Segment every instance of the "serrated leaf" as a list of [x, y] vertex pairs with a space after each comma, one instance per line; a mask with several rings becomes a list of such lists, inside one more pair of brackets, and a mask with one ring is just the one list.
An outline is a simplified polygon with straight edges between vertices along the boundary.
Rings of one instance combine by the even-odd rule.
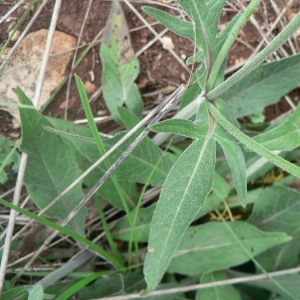
[[[231, 285], [226, 285], [222, 286], [217, 286], [213, 288], [201, 289], [197, 291], [196, 300], [240, 300], [242, 299], [238, 291]], [[219, 281], [229, 279], [227, 275], [223, 272], [219, 271], [215, 272], [201, 275], [201, 281], [200, 279], [201, 284], [206, 283]]]
[[106, 104], [114, 119], [120, 122], [120, 117], [118, 113], [118, 107], [126, 106], [130, 111], [139, 116], [143, 109], [143, 102], [139, 92], [137, 86], [134, 82], [139, 74], [139, 63], [134, 54], [131, 44], [129, 32], [126, 20], [119, 1], [114, 0], [112, 4], [111, 10], [103, 36], [100, 50], [100, 54], [103, 66], [102, 82], [103, 88], [103, 94]]
[[285, 95], [296, 87], [300, 81], [300, 54], [297, 54], [286, 58], [260, 66], [234, 85], [220, 96], [227, 104], [231, 113], [233, 118], [236, 118], [261, 112], [266, 106], [276, 103], [281, 97]]
[[[185, 235], [168, 268], [168, 272], [184, 274], [191, 276], [203, 273], [211, 272], [224, 269], [242, 264], [250, 259], [247, 252], [246, 254], [236, 239], [237, 236], [240, 240], [253, 256], [257, 255], [276, 245], [290, 241], [291, 237], [284, 233], [274, 233], [261, 231], [252, 225], [241, 221], [229, 222], [226, 226], [222, 223], [212, 222], [202, 225], [189, 228]], [[228, 229], [227, 225], [231, 227], [236, 236], [235, 238]]]
[[286, 244], [277, 246], [271, 249], [257, 258], [262, 265], [267, 271], [271, 271], [285, 269], [295, 267], [298, 261], [300, 243], [299, 236], [300, 220], [299, 216], [300, 212], [300, 193], [296, 191], [283, 186], [275, 186], [271, 188], [264, 189], [256, 200], [254, 206], [252, 213], [248, 221], [259, 228], [266, 231], [282, 231], [294, 237], [293, 240]]
[[161, 194], [150, 227], [150, 236], [148, 246], [148, 253], [146, 257], [144, 269], [145, 277], [149, 291], [154, 290], [161, 279], [179, 243], [188, 227], [197, 214], [210, 191], [212, 187], [215, 162], [215, 140], [208, 138], [206, 139], [202, 138], [197, 140], [189, 147], [184, 152], [172, 168], [162, 188]]
[[[51, 123], [34, 109], [28, 109], [20, 107], [20, 112], [22, 127], [22, 139], [21, 150], [28, 154], [28, 158], [27, 167], [24, 180], [28, 191], [33, 201], [40, 209], [44, 208], [70, 185], [73, 181], [79, 177], [80, 171], [76, 159], [68, 145], [66, 145], [61, 137], [50, 133], [44, 130], [43, 126], [51, 126]], [[56, 204], [47, 211], [46, 215], [63, 221], [84, 197], [80, 182], [66, 195]], [[80, 234], [84, 235], [84, 225], [86, 209], [84, 208], [73, 218], [67, 226]], [[16, 91], [21, 103], [33, 107], [31, 102], [21, 90], [17, 89]]]

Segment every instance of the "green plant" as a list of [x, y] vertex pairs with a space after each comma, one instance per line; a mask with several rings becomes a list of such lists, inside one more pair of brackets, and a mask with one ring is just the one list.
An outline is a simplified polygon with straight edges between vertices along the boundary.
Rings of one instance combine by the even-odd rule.
[[[180, 113], [173, 119], [150, 125], [152, 130], [160, 133], [153, 139], [144, 136], [149, 130], [139, 118], [142, 106], [134, 81], [137, 75], [138, 66], [129, 43], [127, 29], [122, 26], [123, 18], [115, 0], [109, 22], [118, 29], [114, 31], [109, 27], [100, 51], [104, 66], [103, 77], [104, 98], [114, 118], [127, 129], [108, 139], [102, 139], [97, 131], [83, 84], [76, 75], [76, 82], [91, 129], [79, 126], [67, 121], [44, 117], [38, 112], [27, 107], [33, 105], [20, 89], [16, 90], [22, 105], [20, 109], [23, 135], [21, 150], [30, 155], [24, 181], [30, 195], [42, 214], [57, 219], [60, 225], [8, 203], [1, 199], [0, 203], [73, 238], [81, 248], [88, 246], [114, 267], [115, 271], [85, 273], [72, 271], [67, 275], [76, 277], [61, 293], [60, 276], [55, 273], [55, 280], [46, 277], [31, 287], [25, 286], [16, 291], [16, 295], [26, 291], [39, 293], [39, 297], [51, 297], [52, 293], [63, 300], [76, 293], [80, 300], [103, 297], [117, 293], [124, 294], [124, 299], [138, 297], [134, 292], [144, 290], [149, 293], [157, 289], [150, 297], [157, 293], [161, 299], [179, 297], [184, 291], [197, 290], [196, 299], [218, 299], [218, 295], [224, 295], [223, 299], [240, 299], [251, 296], [246, 286], [255, 287], [253, 299], [269, 299], [270, 293], [278, 293], [282, 299], [300, 299], [300, 278], [295, 269], [291, 275], [286, 270], [297, 267], [299, 252], [299, 234], [300, 192], [288, 187], [300, 183], [294, 177], [300, 178], [300, 167], [288, 161], [298, 159], [300, 106], [284, 121], [251, 138], [240, 131], [237, 118], [258, 113], [298, 85], [300, 72], [300, 55], [258, 66], [300, 26], [300, 12], [291, 22], [267, 47], [240, 70], [225, 81], [224, 74], [228, 52], [243, 26], [259, 4], [258, 0], [251, 1], [245, 12], [234, 17], [223, 32], [218, 33], [219, 18], [226, 0], [177, 0], [191, 21], [185, 21], [157, 9], [145, 7], [145, 11], [176, 33], [193, 41], [197, 50], [187, 63], [201, 62], [193, 77], [195, 84], [190, 87], [181, 87], [167, 99], [172, 103], [185, 92]], [[123, 212], [124, 218], [110, 231], [102, 209], [98, 206], [109, 247], [107, 251], [85, 237], [84, 224], [86, 213], [84, 205], [94, 194], [97, 199], [104, 197], [114, 207]], [[247, 195], [247, 185], [273, 168], [273, 163], [296, 177], [288, 176], [272, 187], [251, 189]], [[158, 147], [171, 134], [184, 136], [191, 145], [182, 151], [177, 145], [171, 145], [172, 152], [164, 151]], [[142, 207], [141, 200], [148, 185], [162, 187], [158, 202]], [[248, 273], [231, 268], [253, 261], [256, 274], [251, 280]], [[148, 251], [144, 265], [145, 281], [139, 263], [139, 255], [146, 252], [141, 246], [148, 241]], [[116, 247], [114, 240], [128, 242], [128, 251], [124, 254]], [[199, 218], [209, 214], [216, 220], [199, 225]], [[126, 97], [117, 99], [110, 89], [116, 83], [116, 91]], [[246, 284], [237, 287], [232, 284], [237, 278]], [[82, 193], [82, 185], [91, 189], [86, 196]], [[165, 111], [165, 107], [157, 108], [159, 118]], [[93, 170], [82, 176], [78, 176], [92, 166]], [[144, 187], [140, 196], [137, 183]], [[184, 275], [184, 279], [177, 279], [176, 273]], [[26, 275], [39, 276], [25, 270]], [[113, 57], [108, 50], [111, 46], [114, 52]], [[49, 281], [57, 283], [49, 288]], [[254, 204], [252, 209], [245, 204]], [[241, 214], [242, 220], [235, 220]], [[200, 285], [190, 286], [201, 281]], [[226, 222], [227, 217], [233, 222]]]
[[[153, 291], [161, 279], [187, 229], [198, 213], [207, 197], [213, 188], [216, 152], [216, 142], [222, 148], [231, 171], [234, 185], [241, 204], [245, 206], [247, 183], [246, 165], [243, 153], [239, 144], [242, 144], [252, 151], [264, 157], [271, 162], [300, 179], [300, 168], [270, 151], [279, 150], [287, 150], [295, 148], [299, 145], [299, 107], [286, 122], [272, 129], [272, 133], [267, 133], [260, 139], [260, 143], [248, 137], [237, 128], [232, 121], [238, 115], [230, 110], [235, 99], [230, 99], [227, 94], [233, 94], [238, 90], [242, 101], [241, 106], [246, 103], [247, 85], [253, 85], [251, 78], [256, 77], [256, 91], [252, 90], [248, 97], [249, 101], [262, 97], [261, 93], [266, 87], [264, 79], [272, 76], [273, 84], [278, 85], [277, 96], [295, 87], [300, 79], [293, 81], [294, 71], [290, 64], [286, 76], [289, 87], [280, 85], [280, 81], [276, 77], [272, 63], [258, 68], [261, 63], [291, 35], [300, 26], [300, 14], [298, 13], [288, 26], [262, 51], [240, 70], [224, 82], [224, 66], [229, 49], [243, 26], [261, 1], [252, 1], [243, 14], [235, 17], [223, 32], [218, 35], [218, 23], [225, 1], [192, 1], [178, 0], [180, 5], [189, 17], [191, 22], [183, 21], [173, 16], [153, 8], [145, 7], [144, 10], [176, 33], [194, 41], [198, 51], [190, 61], [201, 61], [200, 71], [196, 73], [200, 88], [203, 93], [203, 100], [193, 121], [185, 120], [168, 120], [152, 126], [153, 131], [175, 133], [195, 139], [194, 143], [181, 155], [169, 173], [162, 190], [150, 227], [151, 234], [149, 238], [148, 251], [145, 263], [145, 276], [149, 291]], [[276, 67], [282, 67], [293, 60], [299, 62], [299, 54], [278, 62]], [[281, 138], [288, 135], [292, 146], [283, 145]], [[282, 132], [282, 126], [292, 125], [294, 130]], [[268, 103], [264, 102], [259, 103], [258, 107], [254, 107], [252, 113]], [[257, 76], [260, 72], [265, 72], [263, 76]], [[295, 130], [296, 135], [292, 136]]]
[[265, 116], [261, 111], [260, 113], [254, 114], [249, 116], [252, 122], [252, 123], [256, 124], [263, 123], [265, 120]]
[[104, 98], [107, 106], [115, 120], [121, 121], [118, 108], [124, 106], [139, 116], [143, 108], [143, 103], [135, 81], [139, 73], [139, 63], [137, 58], [135, 58], [133, 49], [131, 44], [128, 26], [120, 4], [118, 1], [113, 1], [111, 10], [104, 33], [100, 49], [100, 53], [103, 67], [103, 77], [102, 81]]

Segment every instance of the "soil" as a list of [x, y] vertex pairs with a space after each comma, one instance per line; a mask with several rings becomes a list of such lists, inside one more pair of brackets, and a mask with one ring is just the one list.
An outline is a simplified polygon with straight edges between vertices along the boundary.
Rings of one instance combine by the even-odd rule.
[[[146, 109], [152, 108], [154, 103], [161, 100], [164, 96], [181, 83], [187, 83], [190, 75], [177, 60], [166, 50], [162, 46], [160, 42], [156, 42], [139, 56], [141, 70], [137, 82], [144, 99]], [[63, 0], [60, 12], [57, 30], [71, 35], [78, 39], [81, 28], [88, 6], [89, 0], [78, 1]], [[81, 78], [84, 83], [88, 82], [90, 87], [89, 96], [101, 87], [101, 75], [102, 71], [99, 54], [99, 44], [96, 44], [89, 52], [75, 71]], [[261, 35], [252, 24], [248, 23], [244, 28], [242, 35], [232, 48], [228, 60], [228, 67], [233, 66], [249, 58], [253, 50], [261, 40]], [[102, 1], [94, 1], [87, 19], [80, 45], [88, 45], [98, 33], [104, 28], [109, 14], [111, 3]], [[147, 28], [139, 29], [145, 24], [123, 3], [122, 5], [131, 33], [131, 39], [134, 50], [138, 51], [149, 41], [154, 37]], [[85, 119], [75, 82], [72, 79], [69, 94], [67, 113], [67, 119], [72, 120]], [[65, 85], [46, 110], [45, 115], [64, 118], [66, 104], [67, 86]], [[168, 31], [166, 35], [172, 39], [175, 53], [182, 58], [188, 57], [193, 54], [193, 46], [191, 42]], [[26, 4], [20, 6], [13, 14], [8, 22], [1, 23], [0, 38], [0, 46], [6, 41], [9, 32], [26, 9]], [[55, 0], [50, 0], [38, 19], [31, 28], [30, 32], [49, 27]], [[7, 135], [16, 136], [19, 129], [15, 129], [8, 113], [0, 111], [0, 133]], [[265, 110], [266, 119], [270, 121], [291, 108], [283, 99], [278, 103]], [[103, 100], [101, 96], [91, 104], [95, 117], [104, 111], [108, 114]], [[4, 15], [17, 1], [13, 0], [8, 0], [0, 6], [0, 15]], [[228, 22], [236, 13], [229, 9], [222, 14], [221, 24]], [[114, 126], [112, 122], [99, 125], [101, 132], [110, 131]], [[141, 11], [141, 4], [133, 3], [134, 7], [150, 22], [154, 22], [151, 18]], [[35, 5], [28, 19], [22, 25], [19, 31], [23, 30], [39, 5]], [[268, 19], [275, 19], [274, 10], [267, 4]], [[154, 29], [159, 33], [165, 28], [161, 25], [155, 25]], [[296, 12], [300, 5], [300, 1], [295, 1], [293, 8]], [[259, 21], [263, 22], [264, 18], [258, 15], [263, 12], [257, 11]], [[162, 91], [153, 96], [147, 96], [153, 92]], [[83, 47], [78, 51], [78, 56], [83, 52]], [[299, 98], [299, 94], [294, 92], [295, 98]], [[90, 77], [94, 74], [94, 80]], [[164, 9], [170, 12], [169, 8]], [[72, 72], [70, 70], [66, 76]]]
[[[189, 74], [172, 56], [167, 50], [163, 49], [160, 43], [156, 42], [152, 47], [144, 52], [139, 56], [140, 66], [140, 74], [137, 80], [138, 85], [142, 94], [147, 94], [159, 90], [163, 90], [162, 94], [159, 96], [160, 100], [164, 97], [164, 93], [170, 93], [170, 91], [180, 84], [187, 81]], [[81, 28], [88, 5], [88, 0], [81, 1], [63, 0], [60, 12], [57, 30], [71, 35], [78, 39]], [[90, 82], [92, 87], [89, 94], [90, 95], [101, 87], [101, 75], [102, 71], [99, 54], [99, 43], [91, 49], [82, 62], [75, 71], [81, 78], [83, 82]], [[86, 22], [86, 26], [83, 32], [81, 45], [88, 45], [98, 33], [103, 30], [109, 13], [111, 4], [110, 2], [94, 1], [90, 12]], [[130, 29], [133, 29], [131, 36], [131, 40], [135, 51], [141, 49], [153, 36], [148, 29], [133, 30], [143, 25], [143, 24], [126, 5], [122, 5]], [[70, 89], [67, 116], [68, 120], [76, 120], [85, 118], [75, 82], [76, 81], [72, 80]], [[64, 117], [67, 87], [66, 84], [46, 110], [45, 115], [52, 116], [60, 118]], [[191, 42], [168, 32], [167, 36], [171, 37], [175, 46], [174, 50], [179, 56], [184, 54], [187, 57], [193, 54], [193, 46]], [[30, 32], [49, 27], [53, 9], [54, 1], [49, 1], [49, 3], [31, 29]], [[0, 25], [2, 26], [0, 33], [0, 43], [2, 46], [8, 37], [8, 33], [26, 8], [22, 5], [14, 14], [10, 21]], [[0, 118], [1, 122], [0, 131], [6, 135], [13, 132], [13, 126], [6, 123], [10, 118], [7, 112], [0, 111]], [[107, 111], [102, 96], [91, 104], [96, 117], [98, 112]], [[0, 8], [0, 15], [4, 15], [6, 12], [16, 1], [6, 1]], [[157, 100], [157, 95], [154, 97], [145, 97], [145, 108], [153, 106], [152, 102]], [[154, 28], [158, 33], [165, 28], [161, 25], [156, 25]], [[100, 126], [100, 130], [105, 132], [111, 130], [110, 123], [107, 128]], [[135, 6], [139, 12], [145, 15], [141, 10], [141, 5], [137, 4]], [[79, 57], [85, 48], [81, 48], [78, 52]], [[27, 24], [25, 21], [20, 30], [21, 32]], [[91, 71], [94, 75], [94, 81], [91, 82]], [[37, 8], [36, 6], [30, 16], [32, 16]], [[150, 20], [150, 16], [145, 18]]]

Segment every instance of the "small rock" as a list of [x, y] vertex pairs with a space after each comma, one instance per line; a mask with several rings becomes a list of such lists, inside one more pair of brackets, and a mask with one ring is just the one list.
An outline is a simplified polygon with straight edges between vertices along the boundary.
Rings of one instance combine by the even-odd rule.
[[172, 39], [169, 37], [165, 36], [162, 38], [163, 48], [166, 49], [174, 49], [174, 45]]
[[86, 81], [84, 84], [85, 88], [87, 93], [89, 94], [95, 91], [96, 89], [96, 88], [95, 84], [91, 83], [90, 81]]
[[[31, 100], [34, 96], [37, 80], [39, 73], [41, 63], [48, 34], [48, 29], [41, 29], [41, 30], [28, 34], [21, 43], [0, 75], [0, 97], [1, 101], [6, 103], [11, 106], [4, 106], [0, 108], [9, 112], [17, 119], [20, 120], [19, 112], [17, 108], [18, 98], [12, 89], [19, 86]], [[49, 60], [46, 75], [40, 100], [38, 108], [40, 108], [45, 104], [51, 93], [58, 85], [64, 77], [66, 69], [74, 52], [68, 50], [75, 48], [76, 43], [76, 39], [73, 37], [62, 32], [56, 31], [54, 36], [50, 59]], [[7, 48], [3, 56], [3, 60], [8, 55], [10, 48]]]

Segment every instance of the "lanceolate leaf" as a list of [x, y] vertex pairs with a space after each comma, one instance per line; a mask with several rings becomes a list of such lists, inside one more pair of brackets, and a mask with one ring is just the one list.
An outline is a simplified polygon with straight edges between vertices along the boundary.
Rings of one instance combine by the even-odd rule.
[[207, 133], [205, 131], [205, 125], [203, 126], [200, 125], [188, 120], [182, 119], [170, 119], [168, 120], [162, 121], [151, 126], [151, 130], [158, 132], [168, 132], [179, 135], [196, 139], [204, 136], [203, 133]]
[[[291, 237], [284, 233], [272, 232], [267, 232], [261, 231], [252, 225], [241, 221], [230, 222], [226, 225], [221, 222], [210, 222], [202, 225], [189, 228], [184, 237], [167, 271], [177, 273], [193, 276], [194, 275], [220, 270], [238, 265], [248, 261], [250, 259], [247, 253], [241, 248], [239, 243], [236, 238], [237, 237], [244, 245], [253, 256], [255, 256], [276, 245], [290, 241]], [[226, 226], [230, 226], [236, 236], [235, 238]]]
[[[240, 202], [243, 207], [246, 205], [245, 200], [247, 193], [247, 185], [246, 168], [245, 159], [242, 151], [238, 144], [233, 139], [220, 125], [217, 125], [214, 131], [214, 135], [217, 141], [221, 146], [225, 155], [226, 159], [231, 170], [233, 182], [236, 188], [237, 192]], [[231, 122], [231, 117], [229, 112], [227, 106], [224, 101], [220, 99], [216, 99], [215, 104], [217, 108], [228, 121]]]
[[150, 236], [148, 246], [148, 253], [146, 257], [144, 271], [149, 293], [154, 290], [160, 281], [179, 243], [188, 227], [197, 214], [210, 191], [212, 187], [215, 164], [215, 143], [214, 139], [208, 137], [207, 139], [202, 138], [197, 140], [188, 148], [184, 152], [172, 168], [162, 188], [161, 194], [150, 227]]
[[[207, 102], [203, 101], [200, 105], [197, 113], [195, 125], [199, 127], [198, 134], [200, 133], [197, 140], [189, 147], [185, 151], [179, 158], [170, 171], [166, 180], [163, 185], [161, 193], [150, 227], [150, 234], [148, 246], [148, 253], [146, 257], [144, 269], [145, 277], [148, 287], [147, 292], [154, 290], [160, 281], [172, 257], [172, 256], [185, 232], [197, 214], [212, 188], [214, 176], [216, 149], [215, 141], [212, 135], [215, 125], [208, 112]], [[188, 121], [184, 126], [191, 129], [191, 125]], [[178, 126], [174, 126], [175, 131], [178, 130]], [[168, 127], [172, 132], [172, 126]]]
[[[217, 142], [220, 144], [224, 152], [226, 159], [231, 170], [233, 182], [235, 186], [240, 202], [243, 207], [246, 205], [245, 200], [247, 193], [247, 185], [246, 170], [245, 159], [242, 151], [238, 144], [234, 141], [232, 139], [224, 130], [222, 135], [218, 134], [216, 137]], [[221, 131], [219, 129], [219, 134]]]
[[247, 195], [247, 177], [246, 172], [245, 159], [242, 151], [238, 144], [234, 141], [229, 138], [227, 139], [218, 139], [218, 142], [222, 147], [228, 163], [232, 173], [233, 182], [237, 192], [241, 205], [245, 208], [246, 204], [245, 200]]
[[112, 4], [111, 12], [104, 32], [100, 52], [103, 65], [103, 93], [106, 104], [112, 115], [116, 120], [120, 121], [120, 117], [118, 113], [118, 107], [126, 106], [129, 110], [138, 115], [140, 114], [143, 108], [143, 103], [139, 92], [137, 86], [134, 82], [139, 74], [139, 63], [134, 54], [131, 44], [128, 26], [119, 1], [114, 0]]
[[259, 67], [219, 96], [228, 104], [228, 106], [233, 118], [236, 118], [261, 112], [266, 106], [276, 103], [280, 98], [296, 87], [300, 81], [300, 54], [297, 54], [284, 59], [263, 65]]
[[[34, 202], [40, 209], [44, 208], [70, 185], [73, 181], [79, 177], [80, 171], [75, 155], [70, 150], [69, 145], [65, 144], [61, 137], [44, 130], [43, 125], [51, 126], [51, 123], [34, 109], [28, 109], [20, 107], [20, 111], [22, 126], [22, 139], [21, 150], [28, 154], [28, 160], [26, 172], [24, 180], [30, 195]], [[63, 221], [68, 215], [84, 197], [80, 183], [56, 204], [47, 211], [46, 215]], [[86, 209], [82, 209], [70, 222], [69, 227], [80, 234], [84, 235], [84, 225]], [[16, 91], [22, 104], [33, 106], [31, 102], [21, 90], [17, 89]]]

